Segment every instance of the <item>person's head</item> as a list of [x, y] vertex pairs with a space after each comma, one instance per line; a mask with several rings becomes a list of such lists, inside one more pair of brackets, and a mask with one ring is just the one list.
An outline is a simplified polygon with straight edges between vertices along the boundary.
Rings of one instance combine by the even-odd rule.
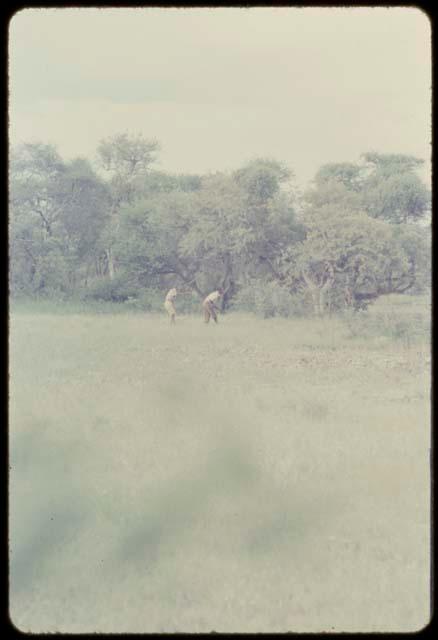
[[221, 286], [218, 290], [218, 292], [222, 297], [224, 293], [224, 290]]

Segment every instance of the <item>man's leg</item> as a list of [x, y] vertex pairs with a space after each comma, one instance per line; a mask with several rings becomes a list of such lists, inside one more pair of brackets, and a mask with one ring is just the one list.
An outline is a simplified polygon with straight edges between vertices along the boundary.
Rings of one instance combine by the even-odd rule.
[[209, 322], [210, 316], [210, 312], [209, 308], [208, 303], [207, 303], [203, 305], [204, 313], [204, 322], [207, 323]]
[[210, 304], [210, 310], [211, 316], [217, 325], [217, 314], [218, 310], [214, 303], [212, 301]]
[[170, 321], [171, 325], [175, 323], [176, 313], [175, 307], [171, 301], [166, 301], [165, 306], [165, 308], [169, 316]]

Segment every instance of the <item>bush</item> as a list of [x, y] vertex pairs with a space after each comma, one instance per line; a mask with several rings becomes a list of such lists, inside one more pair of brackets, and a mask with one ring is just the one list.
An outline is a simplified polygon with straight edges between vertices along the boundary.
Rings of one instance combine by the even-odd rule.
[[239, 289], [232, 301], [232, 309], [253, 312], [265, 318], [279, 316], [286, 317], [306, 314], [306, 305], [303, 297], [298, 295], [294, 295], [275, 281], [261, 283], [260, 281], [253, 281], [253, 282]]
[[[138, 291], [136, 295], [128, 298], [124, 303], [130, 308], [155, 313], [155, 312], [164, 313], [164, 301], [167, 290], [151, 288], [144, 288], [140, 291]], [[177, 314], [196, 313], [200, 313], [201, 309], [201, 301], [195, 293], [187, 295], [178, 295], [175, 301], [175, 305]]]
[[108, 302], [124, 302], [131, 298], [135, 298], [137, 295], [137, 288], [131, 284], [129, 282], [124, 274], [117, 274], [113, 280], [106, 278], [100, 278], [91, 282], [86, 289], [83, 289], [81, 297], [86, 300], [96, 300]]
[[351, 312], [344, 314], [344, 321], [348, 329], [348, 338], [362, 338], [385, 337], [395, 341], [400, 342], [407, 346], [414, 342], [417, 342], [428, 338], [430, 333], [430, 326], [428, 317], [421, 313], [412, 312], [401, 315], [394, 310], [380, 312]]
[[[202, 300], [197, 296], [195, 292], [191, 292], [193, 293], [177, 296], [175, 303], [177, 313], [190, 314], [200, 314], [202, 311]], [[164, 295], [160, 294], [162, 295], [161, 307], [163, 306], [164, 300]]]
[[59, 246], [53, 241], [47, 241], [44, 251], [31, 263], [26, 258], [19, 254], [12, 253], [9, 268], [9, 282], [11, 294], [23, 297], [54, 298], [68, 297], [72, 291], [72, 286], [70, 278], [73, 268], [73, 262], [68, 256], [64, 256]]
[[[129, 309], [147, 312], [164, 312], [164, 302], [167, 291], [161, 288], [140, 286], [138, 283], [133, 284], [124, 274], [117, 274], [113, 280], [106, 279], [97, 279], [90, 283], [87, 288], [83, 288], [79, 294], [80, 299], [87, 301], [92, 301], [118, 303], [123, 303], [124, 309]], [[178, 313], [196, 313], [200, 312], [201, 306], [201, 302], [194, 292], [192, 295], [178, 295], [175, 305]]]
[[129, 308], [146, 312], [163, 312], [163, 295], [161, 291], [151, 288], [144, 288], [144, 289], [137, 291], [135, 295], [128, 297], [125, 301], [125, 305]]

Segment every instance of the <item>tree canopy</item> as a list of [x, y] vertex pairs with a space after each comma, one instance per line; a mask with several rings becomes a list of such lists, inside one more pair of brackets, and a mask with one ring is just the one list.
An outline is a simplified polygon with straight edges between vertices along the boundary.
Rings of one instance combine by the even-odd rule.
[[102, 141], [97, 148], [98, 164], [94, 167], [85, 157], [64, 161], [53, 146], [41, 143], [25, 144], [11, 150], [9, 184], [10, 216], [10, 287], [12, 295], [104, 296], [119, 301], [140, 295], [145, 290], [181, 286], [198, 300], [212, 289], [221, 286], [227, 291], [223, 305], [239, 308], [240, 301], [271, 296], [272, 313], [294, 313], [294, 308], [319, 314], [350, 307], [360, 309], [386, 293], [417, 291], [428, 286], [430, 273], [430, 228], [422, 223], [430, 210], [430, 192], [417, 173], [423, 161], [407, 155], [364, 152], [359, 162], [328, 163], [319, 168], [311, 185], [301, 198], [296, 193], [293, 170], [272, 158], [256, 158], [232, 172], [217, 172], [204, 175], [174, 174], [153, 169], [160, 147], [156, 140], [122, 132]]

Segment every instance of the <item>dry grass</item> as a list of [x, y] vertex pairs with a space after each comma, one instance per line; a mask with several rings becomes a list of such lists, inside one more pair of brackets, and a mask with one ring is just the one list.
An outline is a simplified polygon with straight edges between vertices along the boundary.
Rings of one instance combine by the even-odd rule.
[[416, 631], [429, 619], [429, 386], [429, 336], [408, 344], [381, 335], [351, 338], [342, 320], [260, 320], [237, 314], [222, 317], [219, 326], [204, 326], [200, 318], [184, 317], [171, 329], [163, 316], [16, 313], [11, 317], [10, 454], [11, 619], [20, 629], [33, 632], [276, 631]]

